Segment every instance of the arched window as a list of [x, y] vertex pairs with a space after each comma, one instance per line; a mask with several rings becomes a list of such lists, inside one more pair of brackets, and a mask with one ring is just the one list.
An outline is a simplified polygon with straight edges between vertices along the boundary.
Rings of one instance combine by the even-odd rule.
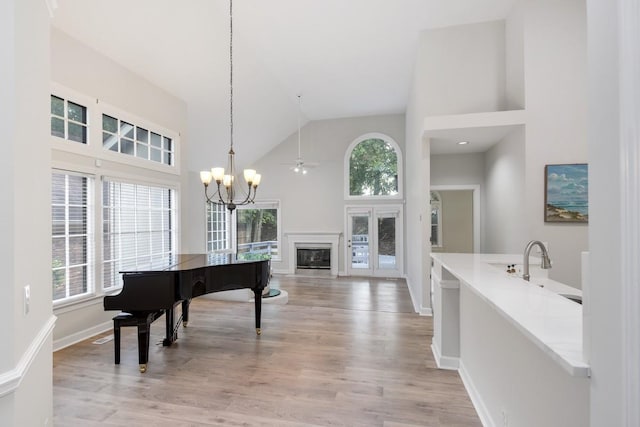
[[401, 154], [398, 144], [386, 135], [373, 133], [364, 135], [353, 141], [347, 150], [345, 158], [345, 176], [347, 176], [345, 192], [346, 198], [402, 198], [402, 161]]

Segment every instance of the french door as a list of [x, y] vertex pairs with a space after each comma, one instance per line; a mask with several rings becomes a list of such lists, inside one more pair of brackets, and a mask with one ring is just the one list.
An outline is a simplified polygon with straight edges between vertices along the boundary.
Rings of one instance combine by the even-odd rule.
[[398, 205], [382, 205], [378, 206], [354, 206], [346, 208], [346, 257], [345, 264], [348, 275], [388, 277], [398, 277], [402, 276], [403, 259], [402, 254], [403, 245], [402, 206]]

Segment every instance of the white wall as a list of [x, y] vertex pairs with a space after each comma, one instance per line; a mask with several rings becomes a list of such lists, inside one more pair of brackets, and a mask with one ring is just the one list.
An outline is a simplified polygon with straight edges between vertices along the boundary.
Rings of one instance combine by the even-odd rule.
[[[317, 167], [310, 169], [309, 173], [303, 176], [294, 173], [290, 168], [297, 158], [297, 131], [266, 155], [255, 163], [255, 167], [262, 173], [263, 180], [258, 192], [258, 200], [281, 200], [281, 228], [284, 233], [295, 232], [344, 232], [345, 216], [345, 204], [358, 203], [350, 200], [345, 202], [344, 191], [344, 160], [347, 148], [357, 138], [365, 134], [374, 132], [386, 135], [397, 142], [404, 155], [404, 115], [387, 115], [316, 121], [307, 123], [301, 130], [301, 140], [302, 154], [305, 161], [318, 163]], [[282, 262], [272, 261], [274, 270], [288, 270], [288, 240], [282, 235]], [[344, 254], [340, 252], [340, 271], [344, 271]]]
[[[622, 135], [620, 127], [621, 112], [620, 105], [621, 87], [619, 62], [620, 58], [618, 33], [620, 28], [619, 8], [624, 1], [600, 0], [588, 0], [589, 74], [589, 140], [590, 218], [589, 234], [590, 244], [589, 288], [591, 313], [591, 337], [590, 362], [592, 374], [591, 389], [591, 426], [633, 426], [631, 422], [625, 423], [625, 412], [629, 410], [623, 386], [625, 375], [623, 358], [626, 346], [622, 333], [627, 330], [638, 335], [640, 325], [625, 325], [623, 321], [623, 275], [630, 267], [623, 264], [621, 246], [622, 234], [628, 231], [621, 228], [619, 220], [622, 216], [622, 203], [627, 196], [620, 191], [621, 177], [628, 173], [623, 170], [624, 157], [621, 148]], [[637, 384], [638, 378], [631, 377]], [[637, 408], [637, 401], [632, 405]]]
[[[83, 44], [79, 41], [56, 29], [51, 29], [51, 81], [80, 94], [110, 105], [149, 122], [159, 125], [180, 135], [178, 143], [181, 156], [177, 157], [179, 170], [184, 170], [189, 147], [186, 131], [187, 125], [187, 108], [184, 102], [133, 73], [124, 67]], [[134, 172], [130, 166], [123, 166], [104, 160], [100, 168], [95, 167], [95, 158], [55, 150], [52, 155], [55, 166], [68, 163], [81, 165], [87, 171], [92, 171], [97, 174], [121, 174], [130, 175], [135, 172], [136, 179], [170, 183], [178, 186], [181, 204], [178, 211], [185, 214], [180, 218], [178, 241], [183, 252], [185, 235], [192, 231], [187, 217], [191, 211], [184, 202], [188, 199], [187, 175], [174, 175], [138, 168]], [[91, 301], [54, 311], [58, 317], [54, 338], [56, 347], [64, 346], [111, 327], [111, 319], [115, 313], [103, 309], [102, 296]], [[45, 140], [48, 144], [50, 139], [48, 130]], [[45, 120], [48, 124], [48, 106]], [[47, 86], [45, 93], [49, 91]]]
[[431, 155], [431, 171], [430, 178], [432, 186], [445, 185], [484, 185], [484, 153], [469, 153], [467, 154], [451, 154]]
[[437, 115], [470, 113], [502, 110], [506, 107], [504, 21], [489, 22], [422, 31], [413, 74], [413, 78], [406, 114], [407, 153], [406, 162], [407, 199], [406, 203], [407, 251], [407, 278], [413, 301], [417, 311], [424, 313], [430, 312], [429, 256], [430, 252], [429, 197], [431, 182], [430, 141], [423, 138], [425, 117]]
[[505, 33], [504, 20], [483, 23], [457, 26], [425, 31], [422, 35], [419, 55], [424, 57], [426, 67], [417, 71], [424, 80], [424, 92], [420, 95], [425, 97], [425, 107], [428, 115], [460, 114], [504, 110], [506, 105], [505, 84]]
[[[0, 56], [2, 65], [0, 73], [0, 130], [4, 136], [3, 153], [0, 160], [0, 174], [3, 184], [3, 190], [0, 196], [0, 231], [3, 237], [0, 247], [0, 267], [3, 273], [3, 284], [0, 291], [0, 320], [3, 326], [0, 331], [1, 350], [0, 355], [0, 388], [7, 393], [0, 400], [0, 419], [3, 425], [45, 425], [52, 417], [51, 328], [54, 322], [51, 305], [50, 265], [51, 253], [50, 232], [50, 151], [42, 148], [48, 139], [49, 105], [47, 95], [49, 84], [49, 50], [48, 13], [44, 2], [37, 0], [4, 1], [0, 5]], [[29, 314], [23, 312], [23, 289], [27, 284], [31, 289], [31, 300]]]
[[525, 78], [524, 67], [524, 9], [518, 1], [511, 11], [505, 22], [505, 36], [506, 96], [507, 110], [513, 110], [524, 109], [526, 104], [524, 82]]
[[554, 262], [550, 275], [552, 279], [580, 288], [580, 253], [588, 249], [588, 226], [583, 224], [564, 224], [544, 223], [544, 168], [546, 164], [571, 163], [587, 163], [587, 102], [586, 13], [584, 0], [524, 0], [524, 66], [527, 121], [525, 138], [526, 178], [525, 182], [527, 237], [549, 242], [549, 249]]
[[484, 156], [485, 172], [485, 178], [482, 241], [481, 252], [486, 253], [521, 253], [526, 243], [526, 232], [527, 228], [525, 210], [525, 159], [524, 128], [520, 127], [510, 133], [500, 142], [487, 151]]

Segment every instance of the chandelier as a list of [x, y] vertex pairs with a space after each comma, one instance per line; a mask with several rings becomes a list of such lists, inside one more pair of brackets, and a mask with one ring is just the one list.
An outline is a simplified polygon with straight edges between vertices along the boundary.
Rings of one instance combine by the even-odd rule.
[[[245, 169], [243, 173], [246, 184], [247, 191], [241, 190], [241, 196], [236, 189], [236, 185], [235, 178], [236, 174], [234, 157], [235, 153], [233, 147], [233, 13], [232, 0], [229, 1], [230, 34], [229, 54], [230, 62], [230, 148], [228, 154], [227, 170], [221, 167], [215, 167], [208, 171], [200, 171], [200, 177], [204, 187], [205, 195], [207, 202], [225, 206], [232, 213], [237, 206], [253, 203], [255, 198], [258, 186], [261, 180], [261, 175], [257, 173], [255, 169]], [[216, 191], [210, 196], [208, 192], [208, 187], [212, 180], [216, 182]], [[235, 198], [240, 195], [239, 199]]]

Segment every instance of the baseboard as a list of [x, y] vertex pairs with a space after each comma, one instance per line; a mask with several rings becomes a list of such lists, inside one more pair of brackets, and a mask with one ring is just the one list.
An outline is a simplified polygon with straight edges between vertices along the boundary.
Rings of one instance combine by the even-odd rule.
[[0, 398], [16, 391], [19, 387], [25, 375], [28, 371], [31, 365], [42, 349], [43, 345], [51, 335], [55, 325], [56, 317], [52, 315], [40, 330], [20, 359], [16, 367], [9, 371], [0, 374]]
[[498, 426], [491, 417], [489, 412], [486, 407], [482, 398], [477, 390], [461, 359], [459, 362], [459, 367], [458, 371], [464, 386], [478, 415], [483, 426], [488, 427], [493, 427]]
[[113, 325], [112, 321], [107, 321], [92, 327], [75, 333], [64, 337], [53, 342], [53, 350], [54, 352], [62, 349], [77, 343], [104, 332], [111, 330]]
[[428, 307], [421, 307], [419, 314], [423, 316], [433, 316], [433, 312], [432, 308]]
[[442, 355], [439, 349], [435, 343], [432, 343], [431, 348], [436, 364], [439, 369], [450, 370], [459, 370], [459, 358], [455, 357], [443, 356]]

